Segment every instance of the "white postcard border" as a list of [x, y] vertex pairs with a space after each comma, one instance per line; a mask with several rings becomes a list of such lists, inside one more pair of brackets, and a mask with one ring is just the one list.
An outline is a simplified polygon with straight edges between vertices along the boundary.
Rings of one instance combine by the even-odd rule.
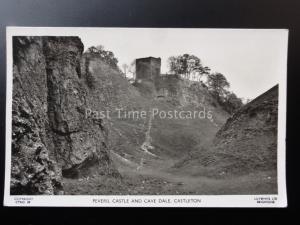
[[[287, 61], [288, 29], [252, 29], [257, 31], [264, 30], [277, 33], [282, 36], [282, 40], [279, 44], [281, 48], [282, 61], [280, 67], [282, 75], [279, 85], [278, 128], [278, 149], [277, 153], [278, 187], [278, 195], [71, 195], [40, 196], [34, 195], [10, 195], [11, 148], [12, 107], [12, 91], [13, 65], [12, 36], [75, 36], [82, 32], [88, 32], [94, 29], [191, 29], [189, 28], [113, 28], [53, 27], [7, 27], [6, 32], [7, 71], [6, 108], [6, 140], [5, 163], [5, 175], [4, 206], [43, 206], [47, 207], [54, 206], [83, 207], [287, 207], [286, 180], [286, 154], [285, 150], [286, 130], [286, 105], [287, 83]], [[217, 30], [233, 30], [242, 32], [250, 29], [214, 29]], [[203, 30], [212, 30], [210, 29], [200, 29]]]

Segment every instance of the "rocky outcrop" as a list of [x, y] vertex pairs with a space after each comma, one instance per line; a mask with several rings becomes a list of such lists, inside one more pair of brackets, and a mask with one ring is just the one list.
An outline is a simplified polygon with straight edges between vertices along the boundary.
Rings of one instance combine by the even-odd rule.
[[261, 171], [272, 171], [276, 173], [277, 163], [277, 130], [278, 108], [278, 84], [241, 108], [227, 120], [227, 121], [218, 131], [213, 141], [209, 146], [205, 146], [193, 152], [187, 157], [177, 163], [174, 167], [183, 170], [196, 170], [198, 175], [223, 176], [235, 174], [238, 175], [253, 173]]
[[277, 164], [277, 138], [278, 104], [278, 84], [243, 107], [229, 118], [226, 123], [218, 132], [214, 141], [216, 152], [222, 155], [224, 159], [223, 160], [224, 168], [230, 170], [240, 170], [244, 168], [244, 170], [276, 170]]
[[53, 159], [51, 159], [51, 153], [47, 145], [48, 116], [47, 113], [48, 109], [47, 92], [46, 60], [43, 51], [43, 42], [42, 38], [26, 37], [13, 37], [13, 56], [14, 60], [13, 71], [13, 92], [12, 115], [12, 156], [11, 185], [11, 194], [53, 194], [58, 193], [62, 190], [61, 175], [61, 170]]
[[[85, 118], [85, 110], [90, 107], [88, 103], [93, 101], [86, 95], [89, 88], [81, 74], [81, 59], [84, 46], [78, 37], [13, 37], [13, 56], [14, 60], [13, 75], [12, 134], [12, 157], [11, 194], [58, 194], [63, 192], [62, 176], [69, 177], [77, 177], [91, 173], [91, 168], [98, 168], [94, 171], [103, 174], [118, 174], [111, 163], [107, 145], [107, 135], [109, 131], [104, 120]], [[102, 107], [100, 102], [97, 109]]]

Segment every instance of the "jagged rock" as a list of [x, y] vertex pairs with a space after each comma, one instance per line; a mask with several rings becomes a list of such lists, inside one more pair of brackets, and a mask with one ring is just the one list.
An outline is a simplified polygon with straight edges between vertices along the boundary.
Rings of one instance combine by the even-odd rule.
[[242, 171], [269, 170], [276, 170], [277, 164], [277, 132], [278, 110], [278, 85], [275, 86], [246, 105], [239, 110], [229, 118], [223, 127], [218, 132], [214, 141], [215, 148], [214, 153], [221, 155], [218, 158], [218, 163], [226, 170], [239, 173]]
[[45, 67], [41, 66], [45, 64], [45, 58], [42, 51], [42, 39], [30, 37], [14, 37], [13, 42], [14, 46], [13, 91], [12, 118], [12, 159], [11, 182], [11, 194], [57, 194], [62, 191], [61, 174], [54, 160], [50, 158], [49, 151], [46, 146], [45, 140], [46, 134], [47, 108], [46, 75]]
[[[57, 194], [62, 193], [63, 185], [61, 180], [62, 176], [75, 177], [91, 173], [91, 168], [102, 174], [118, 174], [111, 163], [107, 145], [107, 135], [108, 131], [101, 120], [96, 122], [91, 119], [85, 117], [85, 108], [89, 107], [87, 99], [86, 94], [88, 88], [81, 76], [81, 69], [80, 64], [84, 45], [78, 37], [13, 37], [13, 55], [14, 61], [13, 76], [12, 133], [12, 157], [11, 194]], [[98, 108], [102, 107], [99, 102]]]

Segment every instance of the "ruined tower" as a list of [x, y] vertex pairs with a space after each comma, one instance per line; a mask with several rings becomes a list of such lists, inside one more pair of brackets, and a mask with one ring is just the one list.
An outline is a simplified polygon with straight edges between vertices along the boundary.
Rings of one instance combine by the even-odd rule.
[[140, 81], [138, 80], [145, 81], [151, 81], [155, 83], [156, 80], [159, 79], [161, 72], [161, 58], [149, 57], [145, 58], [142, 58], [136, 59], [136, 81]]
[[136, 59], [136, 77], [135, 81], [134, 86], [138, 88], [142, 94], [149, 97], [162, 99], [167, 97], [176, 99], [176, 98], [180, 99], [181, 95], [180, 83], [180, 79], [177, 75], [173, 75], [161, 74], [161, 58], [148, 57], [146, 58], [142, 58]]

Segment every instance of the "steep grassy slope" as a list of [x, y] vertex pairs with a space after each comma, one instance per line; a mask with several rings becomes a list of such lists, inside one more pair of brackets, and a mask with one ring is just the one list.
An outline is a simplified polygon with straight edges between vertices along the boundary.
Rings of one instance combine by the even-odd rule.
[[[105, 105], [106, 110], [111, 111], [110, 118], [103, 121], [110, 127], [109, 140], [112, 157], [117, 165], [126, 165], [133, 168], [137, 168], [144, 161], [150, 160], [154, 158], [177, 159], [183, 157], [187, 154], [200, 146], [207, 145], [212, 140], [220, 126], [226, 121], [228, 114], [217, 104], [212, 102], [213, 100], [206, 89], [200, 86], [196, 86], [191, 83], [184, 86], [184, 99], [180, 100], [180, 104], [174, 104], [169, 98], [163, 99], [157, 99], [152, 96], [145, 95], [142, 89], [131, 85], [118, 70], [113, 69], [98, 58], [92, 55], [85, 53], [82, 59], [81, 66], [82, 76], [86, 78], [86, 83], [91, 86], [87, 95], [93, 97], [89, 105], [93, 105], [95, 101], [101, 102], [101, 105]], [[207, 111], [211, 110], [213, 119], [204, 118], [180, 119], [174, 119], [162, 118], [158, 115], [154, 116], [153, 120], [149, 123], [153, 110], [168, 112], [181, 111], [200, 111], [205, 109]], [[116, 110], [121, 108], [126, 112], [131, 111], [144, 111], [148, 114], [143, 118], [119, 118]], [[93, 110], [98, 110], [95, 104]]]
[[175, 166], [185, 170], [202, 171], [198, 173], [205, 174], [219, 175], [223, 176], [233, 174], [244, 174], [261, 171], [276, 171], [277, 155], [277, 128], [278, 94], [278, 85], [272, 88], [243, 107], [227, 120], [226, 124], [218, 131], [211, 147], [200, 152], [195, 152], [189, 157]]

